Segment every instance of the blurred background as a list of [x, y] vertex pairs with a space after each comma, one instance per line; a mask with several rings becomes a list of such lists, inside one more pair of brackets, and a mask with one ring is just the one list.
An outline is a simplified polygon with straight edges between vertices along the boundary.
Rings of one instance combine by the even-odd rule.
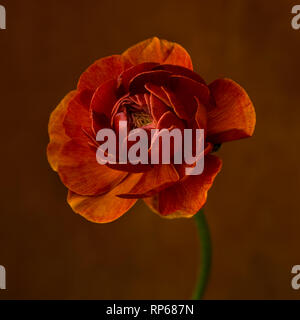
[[253, 138], [223, 145], [219, 153], [225, 163], [210, 192], [205, 209], [213, 240], [213, 266], [206, 299], [300, 299], [300, 292], [291, 288], [291, 267], [300, 263], [300, 214], [299, 195], [300, 187], [299, 144], [300, 140], [299, 119], [300, 30], [293, 30], [291, 26], [291, 10], [296, 1], [224, 0], [149, 1], [93, 0], [25, 0], [0, 0], [7, 10], [7, 30], [0, 30], [1, 177], [0, 236], [0, 264], [7, 269], [7, 291], [0, 290], [0, 299], [189, 299], [192, 293], [198, 268], [202, 263], [194, 219], [165, 220], [152, 213], [143, 203], [139, 203], [129, 212], [114, 223], [102, 225], [93, 224], [72, 212], [66, 201], [67, 190], [47, 163], [46, 148], [48, 141], [47, 126], [50, 113], [66, 93], [74, 88], [80, 75], [94, 60], [108, 55], [120, 53], [137, 42], [155, 36], [177, 42], [187, 49], [193, 59], [194, 69], [209, 82], [224, 76], [234, 79], [246, 89], [254, 103], [257, 114], [257, 127]]

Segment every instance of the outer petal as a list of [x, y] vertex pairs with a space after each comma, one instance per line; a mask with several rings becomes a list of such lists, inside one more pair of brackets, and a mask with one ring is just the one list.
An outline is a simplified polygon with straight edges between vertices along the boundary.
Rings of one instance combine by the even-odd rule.
[[206, 202], [207, 192], [211, 186], [217, 173], [221, 170], [222, 162], [217, 156], [211, 155], [207, 155], [205, 158], [205, 167], [204, 171], [201, 175], [187, 176], [179, 182], [172, 186], [162, 191], [157, 195], [151, 198], [144, 200], [153, 210], [168, 218], [183, 217], [189, 217], [197, 213]]
[[124, 194], [120, 194], [119, 197], [124, 198], [142, 198], [146, 197], [151, 196], [156, 193], [170, 185], [173, 184], [179, 180], [179, 176], [173, 165], [169, 165], [163, 164], [165, 165], [160, 165], [154, 166], [154, 168], [148, 172], [144, 173], [138, 182], [128, 193]]
[[75, 95], [77, 91], [72, 91], [68, 93], [56, 108], [51, 114], [48, 126], [48, 131], [50, 139], [47, 149], [47, 154], [48, 160], [53, 170], [57, 171], [57, 166], [59, 154], [64, 143], [70, 139], [65, 133], [65, 130], [63, 126], [63, 122], [65, 115], [67, 111], [67, 107], [69, 102]]
[[140, 178], [142, 174], [130, 174], [125, 180], [112, 190], [109, 192], [100, 196], [83, 196], [73, 193], [74, 192], [69, 192], [67, 201], [74, 211], [78, 213], [90, 221], [98, 223], [106, 223], [115, 220], [121, 216], [133, 206], [138, 199], [122, 199], [116, 196], [117, 194], [124, 193], [128, 192], [137, 182]]
[[94, 91], [104, 82], [111, 79], [117, 79], [120, 74], [126, 69], [132, 66], [126, 59], [120, 55], [115, 55], [107, 57], [98, 60], [91, 65], [81, 76], [78, 83], [78, 89], [81, 90], [88, 89]]
[[154, 36], [153, 38], [143, 41], [133, 46], [127, 50], [122, 54], [132, 65], [135, 65], [146, 62], [152, 62], [179, 65], [187, 68], [193, 70], [191, 58], [187, 52], [183, 47], [176, 43], [165, 40], [161, 40]]
[[86, 103], [84, 104], [82, 100], [82, 92], [77, 92], [68, 103], [67, 111], [63, 123], [64, 128], [66, 133], [70, 138], [79, 140], [87, 142], [87, 139], [83, 129], [87, 128], [91, 128], [91, 124], [92, 124], [89, 110]]
[[[186, 175], [186, 168], [194, 167], [195, 165], [195, 163], [190, 165], [188, 164], [182, 163], [184, 164], [178, 164], [174, 165], [174, 166], [178, 173], [181, 179], [183, 179]], [[205, 142], [204, 152], [204, 156], [205, 156], [212, 152], [213, 146], [213, 144], [208, 142]]]
[[98, 195], [109, 191], [122, 181], [127, 175], [127, 173], [111, 169], [104, 165], [100, 165], [96, 160], [96, 153], [86, 144], [82, 145], [74, 140], [71, 140], [64, 145], [60, 154], [58, 164], [58, 172], [63, 183], [72, 191], [82, 195]]
[[209, 85], [213, 97], [215, 101], [216, 106], [208, 112], [208, 140], [214, 143], [222, 143], [228, 141], [235, 140], [252, 136], [255, 126], [256, 119], [254, 107], [249, 97], [244, 89], [231, 79], [218, 79]]

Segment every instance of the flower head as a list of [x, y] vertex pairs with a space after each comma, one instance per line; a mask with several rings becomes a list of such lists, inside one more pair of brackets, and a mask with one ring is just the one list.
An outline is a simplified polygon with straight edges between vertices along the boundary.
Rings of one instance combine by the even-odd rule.
[[[122, 215], [141, 197], [156, 213], [168, 218], [193, 216], [206, 202], [207, 193], [222, 165], [221, 160], [212, 152], [222, 143], [252, 136], [255, 125], [255, 113], [252, 103], [244, 89], [230, 79], [218, 79], [208, 85], [193, 69], [190, 55], [179, 45], [156, 37], [144, 41], [130, 48], [120, 55], [115, 55], [98, 60], [87, 69], [80, 77], [77, 88], [65, 97], [51, 115], [49, 123], [50, 142], [47, 151], [49, 163], [69, 190], [68, 201], [73, 210], [91, 221], [100, 223], [113, 221]], [[126, 121], [129, 130], [141, 128], [149, 133], [149, 141], [151, 146], [151, 129], [203, 129], [205, 134], [204, 157], [204, 172], [199, 175], [186, 175], [185, 169], [188, 164], [142, 164], [120, 163], [101, 165], [96, 161], [96, 154], [99, 143], [96, 138], [98, 131], [106, 127], [118, 132], [121, 121]], [[149, 155], [154, 151], [149, 148]]]

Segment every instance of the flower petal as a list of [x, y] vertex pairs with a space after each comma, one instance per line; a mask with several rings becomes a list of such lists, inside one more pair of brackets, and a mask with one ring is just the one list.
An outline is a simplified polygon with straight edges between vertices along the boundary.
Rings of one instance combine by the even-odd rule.
[[205, 204], [207, 196], [207, 192], [210, 188], [217, 174], [221, 170], [222, 162], [218, 157], [213, 155], [207, 155], [205, 158], [205, 165], [203, 173], [200, 175], [193, 175], [187, 176], [173, 186], [163, 190], [157, 195], [151, 198], [145, 198], [144, 201], [156, 212], [160, 213], [160, 215], [170, 218], [181, 217], [189, 217], [197, 213], [202, 207]]
[[111, 128], [110, 121], [110, 119], [103, 114], [101, 114], [97, 113], [92, 110], [91, 109], [92, 125], [92, 127], [94, 136], [94, 140], [97, 134], [100, 129]]
[[150, 98], [150, 108], [151, 114], [155, 122], [157, 123], [164, 113], [170, 110], [171, 109], [167, 107], [165, 103], [161, 101], [161, 100], [151, 93]]
[[[195, 120], [198, 128], [203, 129], [206, 131], [207, 127], [207, 112], [205, 106], [201, 103], [197, 97], [195, 97], [195, 99], [197, 103], [197, 110], [195, 116]], [[206, 135], [206, 132], [205, 133]]]
[[170, 102], [168, 97], [164, 90], [163, 90], [162, 86], [158, 86], [154, 84], [150, 83], [146, 83], [148, 84], [145, 84], [145, 88], [152, 94], [159, 99], [168, 106], [170, 106]]
[[134, 66], [126, 70], [121, 74], [119, 78], [119, 82], [121, 82], [126, 92], [130, 91], [129, 90], [129, 84], [132, 79], [139, 74], [144, 72], [152, 70], [152, 69], [159, 64], [151, 62], [150, 62], [146, 62]]
[[144, 86], [148, 83], [151, 83], [159, 86], [165, 84], [166, 82], [172, 74], [170, 72], [161, 70], [158, 70], [154, 71], [150, 71], [144, 72], [139, 74], [131, 80], [129, 86], [129, 90], [132, 95], [138, 93], [145, 92], [146, 90]]
[[122, 198], [128, 198], [126, 199], [135, 198], [141, 198], [148, 197], [173, 184], [179, 180], [179, 176], [173, 165], [164, 164], [162, 165], [157, 165], [151, 170], [143, 174], [138, 182], [131, 190], [126, 193], [121, 194], [117, 195]]
[[96, 159], [96, 153], [87, 144], [85, 145], [81, 144], [74, 140], [69, 140], [63, 147], [60, 154], [58, 164], [58, 173], [63, 183], [72, 191], [81, 195], [98, 195], [109, 191], [122, 181], [127, 175], [127, 173], [111, 169], [104, 165], [99, 164]]
[[104, 82], [111, 79], [117, 79], [118, 77], [123, 71], [132, 66], [126, 59], [120, 55], [111, 55], [113, 56], [106, 57], [98, 60], [91, 65], [81, 76], [79, 80], [77, 88], [80, 90], [88, 89], [94, 91]]
[[64, 118], [67, 111], [67, 107], [69, 102], [75, 95], [77, 91], [72, 91], [68, 93], [56, 108], [51, 114], [48, 126], [48, 130], [50, 141], [47, 148], [47, 154], [48, 160], [53, 170], [56, 171], [57, 169], [58, 156], [64, 143], [70, 139], [66, 134], [63, 125]]
[[109, 192], [99, 196], [82, 196], [75, 193], [69, 191], [68, 198], [67, 200], [69, 204], [75, 212], [81, 215], [88, 220], [92, 222], [99, 223], [105, 223], [110, 222], [115, 220], [121, 216], [131, 208], [135, 203], [138, 199], [122, 199], [116, 196], [118, 194], [127, 192], [137, 183], [141, 176], [141, 174], [130, 174], [125, 180]]
[[148, 171], [152, 169], [153, 167], [153, 165], [149, 164], [132, 164], [129, 162], [126, 164], [119, 163], [113, 164], [109, 164], [108, 162], [107, 166], [110, 168], [124, 172], [131, 173], [143, 173]]
[[193, 70], [191, 58], [187, 52], [183, 47], [176, 43], [165, 40], [161, 40], [156, 37], [153, 37], [137, 44], [125, 51], [122, 55], [124, 57], [133, 65], [135, 65], [146, 62], [152, 62], [179, 65], [187, 68]]
[[177, 65], [166, 64], [162, 64], [162, 65], [157, 66], [153, 69], [156, 70], [163, 70], [168, 71], [175, 75], [180, 75], [189, 78], [193, 80], [201, 83], [206, 84], [205, 80], [199, 75], [193, 71], [184, 67]]
[[209, 85], [212, 95], [215, 101], [216, 106], [208, 112], [208, 140], [214, 143], [220, 143], [252, 136], [255, 126], [256, 119], [254, 107], [249, 97], [244, 89], [234, 81], [229, 79], [217, 79]]
[[160, 130], [165, 128], [168, 129], [178, 128], [182, 130], [185, 128], [183, 121], [176, 116], [173, 111], [167, 111], [162, 115], [157, 124], [157, 129], [159, 129]]
[[[186, 175], [186, 169], [189, 168], [193, 167], [197, 164], [196, 163], [190, 164], [182, 163], [184, 164], [175, 164], [174, 166], [178, 173], [180, 177], [180, 179], [184, 178]], [[205, 156], [212, 152], [214, 144], [207, 142], [205, 142], [204, 151], [204, 156]]]
[[194, 118], [197, 110], [198, 105], [194, 97], [197, 97], [199, 101], [205, 105], [209, 104], [209, 99], [210, 95], [209, 90], [207, 86], [201, 83], [185, 77], [181, 76], [171, 76], [168, 81], [168, 87], [162, 87], [168, 97], [175, 112], [180, 118], [186, 120], [190, 120]]
[[118, 99], [117, 96], [117, 81], [116, 79], [112, 79], [107, 81], [106, 81], [99, 86], [95, 92], [92, 98], [90, 106], [93, 111], [99, 114], [103, 114], [108, 118], [110, 119], [112, 110], [114, 106]]
[[82, 92], [77, 91], [77, 93], [70, 100], [68, 104], [67, 111], [63, 123], [64, 128], [66, 133], [70, 138], [79, 140], [83, 141], [87, 141], [86, 136], [82, 129], [85, 128], [91, 128], [91, 124], [92, 124], [89, 110], [87, 106], [87, 102], [82, 102]]

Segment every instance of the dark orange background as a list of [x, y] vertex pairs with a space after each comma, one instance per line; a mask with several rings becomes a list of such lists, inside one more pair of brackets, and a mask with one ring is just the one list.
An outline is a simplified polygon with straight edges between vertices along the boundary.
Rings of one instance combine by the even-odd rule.
[[296, 31], [291, 28], [291, 7], [298, 2], [247, 0], [182, 1], [168, 0], [137, 1], [95, 0], [76, 1], [34, 0], [0, 0], [7, 10], [7, 30], [0, 30], [1, 173], [0, 250], [0, 263], [7, 269], [7, 291], [0, 291], [0, 299], [146, 299], [185, 299], [191, 296], [200, 257], [194, 219], [165, 221], [153, 213], [142, 203], [138, 203], [130, 212], [114, 223], [103, 225], [94, 224], [73, 213], [66, 202], [66, 190], [55, 173], [50, 168], [46, 160], [47, 126], [50, 113], [65, 94], [76, 86], [77, 79], [85, 68], [98, 58], [121, 52], [137, 42], [155, 35], [181, 44], [191, 53], [195, 69], [209, 82], [223, 76], [233, 78], [246, 89], [253, 101], [257, 111], [257, 126], [254, 138], [223, 145], [219, 153], [225, 164], [209, 193], [206, 212], [213, 239], [213, 266], [206, 299], [300, 299], [300, 292], [291, 289], [291, 266], [300, 264], [299, 147], [300, 138], [299, 119], [300, 30]]

